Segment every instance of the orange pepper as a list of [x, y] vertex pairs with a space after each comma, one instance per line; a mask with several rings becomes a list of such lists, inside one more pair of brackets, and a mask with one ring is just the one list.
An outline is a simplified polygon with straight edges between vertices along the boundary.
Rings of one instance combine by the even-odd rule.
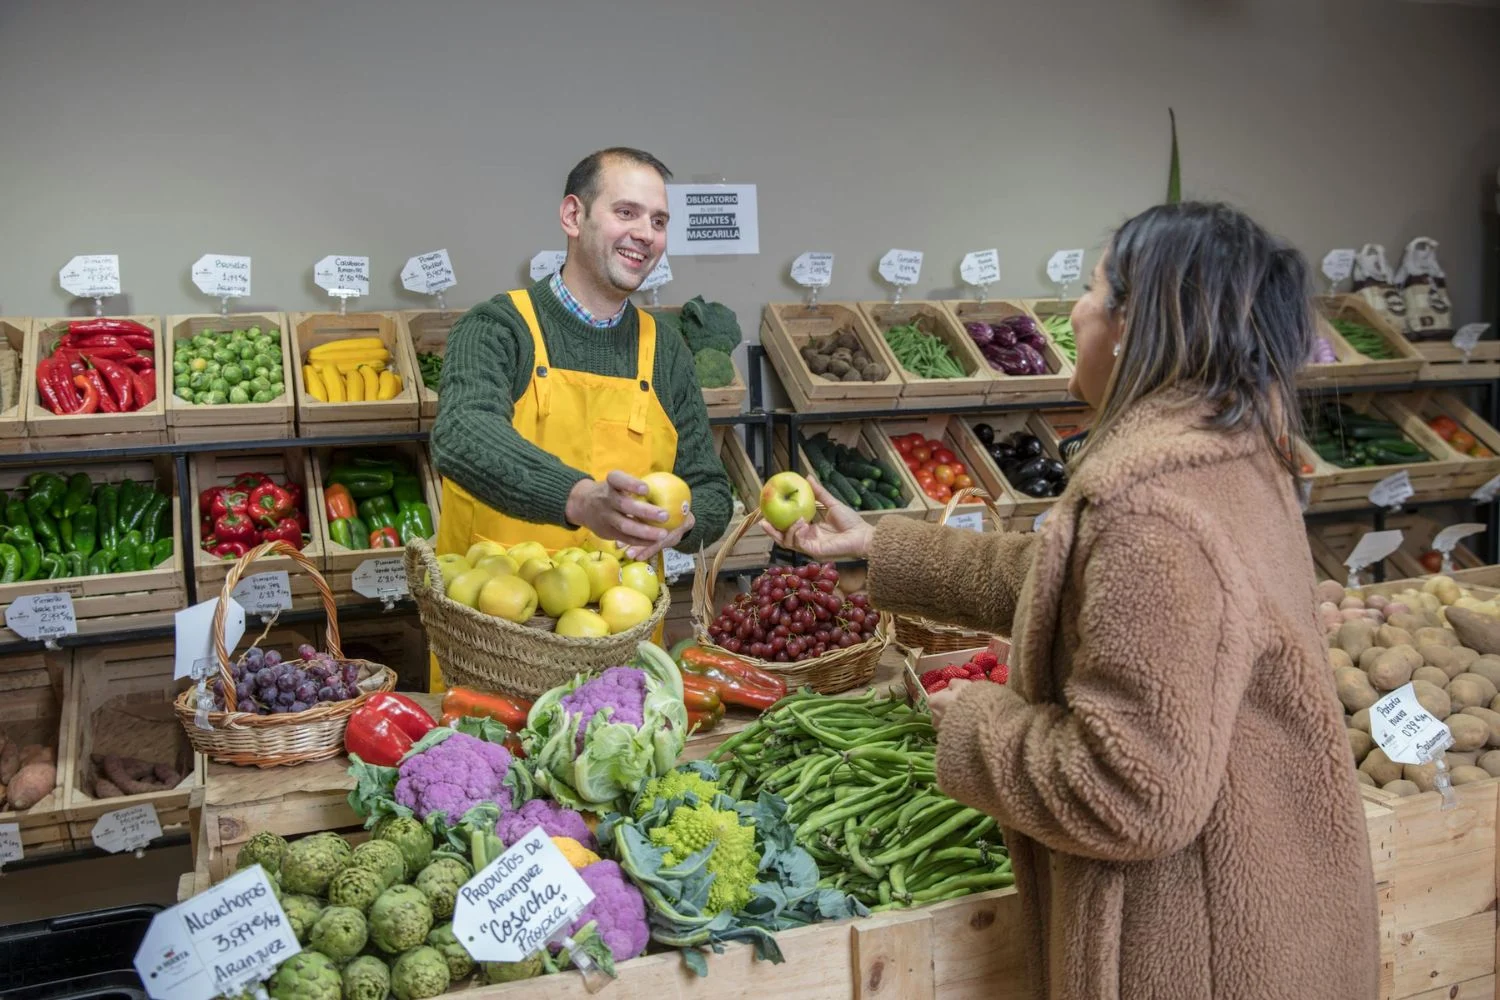
[[329, 520], [351, 519], [358, 516], [355, 502], [347, 487], [338, 484], [325, 487], [325, 510]]

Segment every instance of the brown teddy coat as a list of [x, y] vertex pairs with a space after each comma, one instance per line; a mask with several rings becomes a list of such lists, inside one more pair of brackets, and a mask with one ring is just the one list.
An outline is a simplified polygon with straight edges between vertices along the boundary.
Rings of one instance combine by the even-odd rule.
[[936, 777], [946, 793], [997, 818], [1006, 834], [1033, 945], [1032, 978], [1040, 997], [1141, 1000], [1369, 1000], [1378, 991], [1378, 914], [1363, 810], [1315, 610], [1313, 570], [1294, 486], [1258, 434], [1217, 432], [1200, 426], [1205, 409], [1154, 401], [1136, 408], [1085, 459], [1038, 534], [974, 534], [896, 518], [883, 519], [876, 532], [868, 572], [872, 602], [885, 609], [1014, 635], [1010, 684], [967, 687], [940, 723]]

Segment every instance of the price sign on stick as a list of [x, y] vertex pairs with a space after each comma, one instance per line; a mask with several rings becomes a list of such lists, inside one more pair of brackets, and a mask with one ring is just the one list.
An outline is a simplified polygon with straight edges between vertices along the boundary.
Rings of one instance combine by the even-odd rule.
[[247, 613], [265, 616], [292, 609], [292, 595], [288, 571], [260, 572], [242, 579], [232, 593], [233, 599], [244, 608]]
[[59, 281], [64, 290], [77, 297], [99, 299], [119, 295], [121, 288], [119, 257], [114, 254], [93, 254], [74, 256], [59, 272]]
[[805, 252], [797, 257], [791, 266], [790, 275], [793, 281], [804, 287], [815, 288], [827, 287], [831, 282], [835, 254], [828, 252]]
[[983, 511], [969, 511], [961, 513], [956, 513], [949, 518], [946, 524], [950, 527], [968, 530], [975, 532], [982, 532], [984, 524]]
[[1471, 323], [1460, 327], [1456, 332], [1451, 342], [1453, 346], [1464, 354], [1464, 363], [1468, 362], [1473, 351], [1484, 334], [1490, 327], [1490, 323]]
[[248, 297], [251, 293], [252, 259], [248, 256], [217, 254], [204, 254], [192, 265], [191, 274], [193, 282], [203, 293], [223, 299], [235, 297]]
[[437, 295], [456, 285], [455, 273], [447, 250], [441, 249], [409, 258], [400, 275], [403, 287], [410, 291], [424, 294]]
[[530, 275], [533, 281], [538, 281], [556, 272], [561, 270], [567, 255], [565, 249], [555, 251], [544, 251], [537, 254], [530, 260]]
[[924, 252], [894, 249], [887, 252], [881, 259], [878, 266], [879, 273], [888, 282], [898, 287], [911, 286], [919, 281]]
[[405, 597], [410, 592], [402, 557], [383, 557], [364, 560], [351, 575], [352, 588], [358, 593], [369, 598], [391, 601]]
[[674, 584], [683, 576], [691, 576], [695, 569], [695, 561], [693, 557], [673, 549], [668, 549], [663, 552], [663, 566], [667, 584]]
[[314, 282], [332, 296], [342, 299], [369, 295], [370, 258], [365, 256], [330, 255], [319, 260], [314, 268]]
[[1494, 501], [1496, 497], [1500, 495], [1500, 475], [1497, 475], [1475, 490], [1471, 495], [1471, 499], [1480, 504], [1486, 504]]
[[1486, 525], [1474, 522], [1467, 522], [1449, 526], [1438, 532], [1431, 544], [1432, 549], [1442, 555], [1442, 572], [1451, 573], [1455, 568], [1451, 558], [1454, 551], [1462, 539], [1487, 531]]
[[960, 273], [964, 281], [979, 290], [979, 301], [984, 301], [988, 287], [1000, 280], [1000, 267], [998, 249], [992, 249], [967, 253], [961, 262]]
[[25, 856], [18, 823], [0, 823], [0, 867], [9, 862], [22, 860]]
[[[212, 625], [219, 599], [217, 597], [177, 612], [175, 618], [174, 679], [194, 676], [195, 665], [201, 662], [207, 665], [209, 670], [216, 670], [219, 662], [212, 643]], [[232, 596], [225, 616], [224, 637], [226, 649], [233, 650], [245, 633], [245, 610]]]
[[91, 830], [91, 835], [94, 845], [109, 853], [117, 853], [136, 850], [144, 847], [162, 835], [158, 814], [152, 804], [144, 803], [106, 813], [97, 820]]
[[65, 592], [54, 592], [19, 596], [5, 608], [5, 621], [7, 626], [25, 639], [49, 641], [77, 633], [77, 621], [71, 595]]
[[1084, 254], [1083, 249], [1059, 250], [1049, 258], [1046, 269], [1049, 280], [1055, 285], [1064, 286], [1070, 285], [1081, 277]]
[[1355, 548], [1345, 560], [1345, 564], [1349, 571], [1349, 587], [1358, 586], [1358, 575], [1361, 570], [1386, 558], [1399, 549], [1403, 539], [1403, 532], [1398, 530], [1368, 532], [1362, 536]]
[[1328, 278], [1332, 285], [1336, 285], [1350, 277], [1357, 254], [1355, 249], [1332, 249], [1323, 258], [1321, 268], [1324, 275]]
[[1408, 764], [1425, 764], [1454, 744], [1449, 728], [1424, 708], [1417, 699], [1413, 684], [1407, 683], [1379, 700], [1370, 709], [1371, 736], [1392, 761]]
[[1369, 501], [1377, 507], [1400, 508], [1414, 493], [1408, 470], [1401, 470], [1384, 478], [1371, 489], [1368, 495]]

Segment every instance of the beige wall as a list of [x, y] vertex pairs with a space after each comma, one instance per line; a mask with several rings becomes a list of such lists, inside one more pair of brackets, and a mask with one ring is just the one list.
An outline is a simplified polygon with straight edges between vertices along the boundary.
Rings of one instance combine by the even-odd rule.
[[371, 254], [376, 278], [368, 307], [423, 307], [425, 300], [402, 291], [396, 274], [407, 256], [445, 245], [461, 279], [451, 298], [462, 305], [516, 284], [532, 252], [562, 246], [554, 212], [567, 167], [589, 148], [626, 141], [656, 150], [682, 177], [759, 183], [763, 253], [756, 258], [678, 259], [664, 302], [701, 292], [735, 306], [751, 331], [761, 303], [797, 295], [784, 276], [791, 257], [807, 248], [839, 254], [832, 298], [881, 296], [873, 264], [892, 245], [927, 251], [921, 296], [952, 295], [964, 251], [999, 245], [1007, 294], [1038, 293], [1044, 257], [1060, 246], [1097, 245], [1111, 225], [1164, 195], [1168, 104], [1179, 113], [1187, 194], [1233, 199], [1311, 253], [1376, 239], [1393, 251], [1416, 234], [1438, 238], [1463, 319], [1478, 311], [1482, 206], [1490, 202], [1500, 143], [1495, 57], [1500, 50], [1500, 11], [1377, 0], [828, 0], [537, 2], [62, 1], [0, 3], [0, 314], [56, 314], [69, 304], [54, 275], [75, 252], [119, 252], [131, 311], [162, 313], [215, 308], [188, 283], [188, 265], [204, 251], [253, 254], [257, 308], [323, 308], [329, 302], [311, 282], [311, 263], [328, 252]]

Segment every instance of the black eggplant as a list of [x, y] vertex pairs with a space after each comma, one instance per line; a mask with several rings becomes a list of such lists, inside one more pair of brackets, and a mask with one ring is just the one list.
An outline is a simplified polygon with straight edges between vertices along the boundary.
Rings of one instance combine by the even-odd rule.
[[994, 432], [992, 427], [986, 423], [980, 423], [973, 426], [973, 431], [980, 442], [988, 447], [994, 442]]
[[1016, 488], [1021, 492], [1031, 497], [1042, 498], [1054, 495], [1052, 489], [1054, 484], [1045, 477], [1035, 477], [1030, 479], [1025, 479], [1018, 483]]

